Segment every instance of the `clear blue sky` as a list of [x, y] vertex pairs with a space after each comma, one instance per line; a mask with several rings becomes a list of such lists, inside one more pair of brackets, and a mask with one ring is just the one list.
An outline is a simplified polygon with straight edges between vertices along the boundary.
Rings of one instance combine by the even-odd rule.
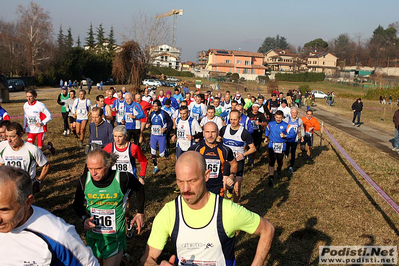
[[[224, 49], [238, 49], [250, 51], [256, 51], [267, 36], [274, 37], [278, 34], [287, 38], [288, 42], [296, 47], [302, 46], [307, 42], [317, 38], [322, 38], [326, 41], [330, 41], [343, 33], [348, 33], [353, 39], [356, 34], [361, 34], [363, 42], [371, 37], [373, 31], [380, 25], [385, 28], [391, 23], [398, 21], [399, 0], [337, 0], [333, 1], [307, 0], [300, 1], [296, 0], [275, 1], [261, 0], [248, 0], [244, 1], [226, 0], [174, 0], [170, 1], [164, 0], [116, 0], [112, 1], [108, 0], [35, 0], [41, 7], [50, 12], [53, 22], [55, 39], [61, 23], [65, 34], [67, 29], [71, 27], [75, 40], [79, 34], [83, 43], [91, 22], [94, 29], [102, 22], [107, 34], [112, 24], [118, 41], [122, 41], [121, 34], [126, 33], [132, 22], [133, 15], [142, 12], [150, 17], [167, 12], [173, 9], [184, 9], [184, 16], [178, 16], [177, 23], [177, 46], [182, 48], [182, 61], [188, 60], [196, 61], [196, 53], [201, 50], [207, 50], [211, 48]], [[17, 4], [28, 5], [30, 1], [26, 0], [1, 0], [0, 17], [6, 21], [10, 21], [16, 18], [15, 12]], [[172, 29], [173, 18], [169, 17], [167, 21]]]

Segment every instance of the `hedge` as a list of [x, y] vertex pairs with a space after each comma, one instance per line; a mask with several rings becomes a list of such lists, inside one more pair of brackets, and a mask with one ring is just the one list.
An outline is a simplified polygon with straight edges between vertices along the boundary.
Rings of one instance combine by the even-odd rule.
[[325, 77], [325, 73], [318, 73], [307, 72], [303, 73], [298, 73], [294, 74], [288, 73], [278, 73], [275, 75], [275, 79], [279, 81], [301, 82], [315, 82], [324, 81]]
[[154, 75], [159, 75], [163, 74], [167, 76], [172, 76], [189, 77], [194, 77], [194, 74], [188, 71], [178, 71], [174, 69], [166, 67], [161, 67], [151, 66], [149, 70], [149, 74]]
[[388, 99], [391, 94], [392, 98], [392, 101], [395, 102], [399, 97], [399, 87], [397, 87], [393, 88], [385, 89], [383, 88], [369, 89], [366, 94], [363, 98], [370, 100], [379, 100], [380, 95], [381, 96], [385, 96], [386, 102], [388, 102]]

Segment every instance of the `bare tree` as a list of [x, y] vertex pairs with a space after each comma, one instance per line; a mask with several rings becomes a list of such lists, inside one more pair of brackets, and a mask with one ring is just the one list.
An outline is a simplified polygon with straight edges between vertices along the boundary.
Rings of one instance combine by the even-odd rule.
[[3, 73], [9, 76], [14, 76], [25, 75], [28, 71], [26, 61], [26, 56], [25, 49], [24, 45], [18, 35], [17, 25], [13, 22], [7, 22], [1, 19], [0, 20], [0, 58], [3, 60], [0, 60], [0, 73]]
[[16, 14], [20, 16], [17, 21], [19, 36], [24, 42], [26, 46], [27, 58], [30, 71], [29, 75], [35, 75], [39, 64], [44, 60], [49, 59], [49, 58], [46, 54], [45, 46], [52, 41], [53, 27], [51, 18], [49, 12], [45, 10], [37, 4], [33, 2], [31, 2], [26, 8], [18, 4]]
[[116, 53], [113, 63], [113, 75], [118, 83], [132, 84], [133, 93], [137, 92], [140, 87], [141, 81], [145, 76], [148, 68], [145, 62], [145, 55], [143, 51], [138, 43], [134, 41], [129, 41], [122, 44], [120, 52]]
[[155, 15], [151, 17], [141, 12], [140, 12], [133, 16], [131, 26], [127, 30], [127, 34], [122, 34], [124, 41], [133, 40], [139, 45], [145, 56], [145, 63], [149, 65], [153, 62], [154, 58], [150, 55], [150, 46], [157, 46], [166, 43], [170, 42], [170, 26], [168, 26], [166, 22], [166, 18], [155, 18]]

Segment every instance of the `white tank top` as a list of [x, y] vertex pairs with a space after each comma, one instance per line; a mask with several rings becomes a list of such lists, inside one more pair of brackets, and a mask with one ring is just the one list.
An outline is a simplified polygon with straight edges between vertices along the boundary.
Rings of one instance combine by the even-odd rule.
[[235, 157], [237, 153], [244, 153], [245, 149], [245, 141], [241, 139], [242, 133], [244, 128], [241, 125], [234, 135], [230, 134], [231, 125], [227, 125], [224, 134], [223, 139], [223, 143], [227, 146], [232, 149]]
[[179, 261], [178, 265], [194, 265], [211, 266], [215, 265], [220, 266], [225, 266], [226, 263], [218, 233], [217, 226], [217, 217], [219, 202], [216, 196], [216, 201], [213, 216], [211, 220], [205, 227], [199, 228], [192, 228], [185, 223], [182, 213], [181, 197], [178, 197], [179, 215], [179, 227], [176, 241], [177, 255]]
[[130, 160], [129, 152], [131, 152], [131, 145], [129, 142], [128, 146], [125, 151], [119, 151], [116, 149], [116, 145], [117, 144], [113, 143], [113, 152], [119, 156], [114, 166], [112, 166], [112, 170], [117, 170], [120, 172], [128, 172], [134, 175], [134, 177], [136, 173], [133, 172], [133, 168], [132, 164]]

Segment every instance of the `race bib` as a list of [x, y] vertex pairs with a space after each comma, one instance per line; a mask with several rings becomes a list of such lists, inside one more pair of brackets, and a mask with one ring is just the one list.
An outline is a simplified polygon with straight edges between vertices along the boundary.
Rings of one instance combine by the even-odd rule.
[[118, 109], [117, 114], [118, 116], [123, 117], [125, 113], [124, 109]]
[[253, 124], [253, 129], [256, 130], [260, 129], [259, 128], [259, 125], [256, 124], [256, 120], [251, 120], [252, 126]]
[[119, 161], [111, 168], [114, 170], [116, 170], [120, 172], [127, 172], [128, 170], [128, 166], [129, 162], [125, 161]]
[[186, 133], [184, 129], [178, 129], [177, 132], [177, 139], [182, 140], [186, 140]]
[[91, 208], [90, 213], [93, 218], [93, 222], [96, 226], [91, 230], [95, 233], [104, 234], [115, 234], [116, 232], [116, 227], [115, 210], [113, 209], [105, 210], [93, 208]]
[[161, 126], [159, 125], [152, 125], [151, 130], [151, 134], [154, 135], [158, 135], [156, 136], [162, 135], [161, 128]]
[[283, 144], [285, 143], [273, 143], [273, 151], [276, 153], [282, 153], [283, 149]]
[[298, 131], [298, 126], [296, 125], [291, 125], [291, 126], [293, 129], [296, 134]]
[[33, 117], [29, 117], [27, 118], [28, 122], [28, 124], [31, 124], [29, 125], [34, 124], [35, 124], [40, 122], [38, 118], [39, 117], [34, 116]]
[[216, 159], [205, 159], [206, 161], [206, 169], [211, 170], [210, 177], [211, 178], [217, 178], [219, 176], [220, 166], [220, 160]]
[[22, 169], [23, 167], [23, 157], [21, 156], [5, 156], [4, 160], [6, 165], [9, 166], [20, 168]]
[[87, 110], [85, 109], [78, 109], [78, 114], [82, 115], [86, 115], [87, 114]]
[[132, 115], [132, 113], [126, 113], [125, 116], [125, 121], [128, 122], [133, 122], [134, 119], [129, 117], [129, 115]]

